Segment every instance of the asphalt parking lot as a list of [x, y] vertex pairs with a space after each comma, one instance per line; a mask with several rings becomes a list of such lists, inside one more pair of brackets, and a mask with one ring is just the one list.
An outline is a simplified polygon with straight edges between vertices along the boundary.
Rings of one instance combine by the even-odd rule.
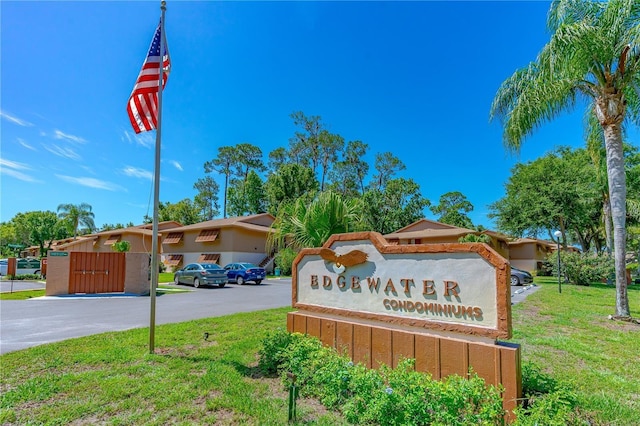
[[[150, 323], [150, 298], [141, 296], [114, 295], [78, 295], [36, 298], [27, 300], [4, 300], [0, 302], [0, 354], [52, 342], [106, 332], [148, 327]], [[213, 287], [194, 288], [185, 286], [177, 286], [191, 291], [175, 294], [167, 294], [156, 297], [156, 324], [176, 323], [196, 319], [228, 315], [233, 313], [255, 311], [287, 306], [291, 306], [291, 279], [266, 280], [260, 285], [249, 284], [241, 285], [229, 284], [223, 288]], [[20, 285], [25, 287], [29, 284], [24, 282]]]
[[44, 289], [46, 284], [45, 285], [45, 281], [37, 281], [11, 280], [7, 280], [3, 279], [0, 283], [0, 292], [10, 292], [14, 291], [27, 290]]

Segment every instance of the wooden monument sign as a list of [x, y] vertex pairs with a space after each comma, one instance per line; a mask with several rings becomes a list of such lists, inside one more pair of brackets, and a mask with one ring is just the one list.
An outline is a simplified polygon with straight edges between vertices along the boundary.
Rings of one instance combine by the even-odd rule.
[[333, 235], [322, 248], [303, 249], [293, 263], [292, 305], [298, 311], [289, 313], [287, 321], [288, 330], [316, 336], [325, 344], [347, 353], [353, 360], [374, 368], [383, 363], [395, 367], [401, 358], [415, 358], [417, 371], [429, 372], [436, 380], [452, 374], [466, 376], [471, 368], [489, 384], [504, 386], [503, 398], [505, 410], [510, 414], [522, 394], [519, 345], [498, 342], [498, 338], [511, 338], [511, 308], [509, 263], [487, 245], [479, 243], [447, 244], [391, 245], [379, 233], [363, 232]]

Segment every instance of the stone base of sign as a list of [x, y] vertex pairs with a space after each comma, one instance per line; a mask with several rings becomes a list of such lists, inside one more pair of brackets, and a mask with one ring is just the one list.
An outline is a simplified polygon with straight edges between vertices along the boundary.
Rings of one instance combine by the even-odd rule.
[[513, 420], [513, 411], [522, 395], [520, 359], [520, 346], [515, 344], [501, 343], [474, 342], [467, 339], [429, 334], [428, 332], [412, 331], [385, 324], [376, 325], [355, 320], [347, 320], [301, 311], [289, 313], [287, 319], [287, 331], [307, 334], [319, 338], [324, 345], [335, 348], [342, 353], [348, 354], [354, 362], [363, 364], [370, 368], [378, 368], [382, 363], [395, 368], [402, 358], [414, 358], [416, 371], [429, 372], [434, 379], [440, 379], [453, 374], [466, 377], [470, 368], [489, 385], [500, 385], [504, 386], [503, 401], [507, 421]]

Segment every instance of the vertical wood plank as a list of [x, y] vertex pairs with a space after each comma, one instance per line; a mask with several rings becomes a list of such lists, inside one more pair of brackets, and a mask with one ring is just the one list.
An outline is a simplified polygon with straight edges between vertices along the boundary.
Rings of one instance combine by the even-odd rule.
[[295, 313], [293, 312], [288, 312], [287, 315], [287, 330], [289, 333], [293, 333], [294, 331], [294, 321]]
[[416, 335], [415, 340], [415, 347], [416, 369], [418, 371], [427, 372], [431, 374], [433, 378], [437, 380], [441, 378], [440, 365], [440, 354], [439, 339], [432, 336]]
[[310, 316], [308, 317], [307, 318], [307, 333], [311, 336], [317, 337], [319, 340], [321, 336], [320, 333], [320, 318]]
[[345, 354], [352, 359], [354, 354], [353, 347], [354, 346], [353, 339], [353, 324], [349, 322], [338, 321], [337, 325], [336, 336], [336, 349], [341, 355]]
[[465, 344], [461, 341], [446, 339], [440, 339], [440, 355], [441, 377], [442, 378], [455, 374], [465, 377], [467, 376], [467, 372], [465, 368]]
[[320, 338], [321, 342], [322, 340], [323, 345], [335, 348], [336, 342], [336, 321], [326, 319], [322, 319], [321, 321]]
[[469, 347], [469, 365], [478, 376], [484, 379], [488, 385], [497, 385], [499, 382], [496, 376], [496, 358], [499, 358], [499, 352], [495, 347], [487, 345], [476, 344]]
[[392, 333], [390, 329], [376, 327], [372, 327], [371, 330], [372, 366], [377, 369], [381, 364], [392, 365]]
[[305, 334], [307, 332], [306, 325], [306, 321], [307, 317], [305, 315], [297, 314], [296, 314], [294, 318], [294, 332]]
[[507, 419], [513, 419], [513, 410], [517, 407], [518, 400], [522, 395], [522, 385], [520, 365], [520, 346], [506, 343], [500, 343], [504, 346], [499, 349], [501, 360], [502, 372], [501, 370], [502, 382], [504, 387], [503, 398], [503, 407], [507, 413]]
[[393, 331], [392, 336], [392, 367], [396, 368], [400, 360], [408, 358], [415, 359], [415, 335], [412, 333], [401, 331]]
[[370, 369], [372, 365], [371, 358], [371, 328], [372, 327], [358, 324], [354, 324], [353, 329], [353, 359], [355, 363], [361, 363]]

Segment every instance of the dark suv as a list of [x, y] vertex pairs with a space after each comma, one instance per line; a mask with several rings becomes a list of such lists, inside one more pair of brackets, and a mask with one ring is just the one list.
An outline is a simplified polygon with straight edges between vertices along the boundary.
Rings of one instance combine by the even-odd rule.
[[525, 271], [512, 267], [511, 268], [511, 275], [510, 279], [511, 285], [519, 286], [520, 285], [529, 284], [533, 282], [533, 276], [529, 272]]

